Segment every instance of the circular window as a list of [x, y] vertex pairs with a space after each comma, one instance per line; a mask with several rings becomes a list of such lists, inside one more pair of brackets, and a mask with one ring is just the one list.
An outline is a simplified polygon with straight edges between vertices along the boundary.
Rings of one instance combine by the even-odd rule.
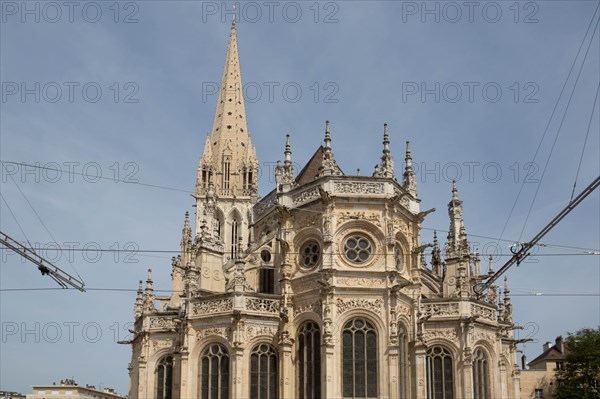
[[320, 255], [321, 251], [319, 243], [315, 241], [309, 241], [303, 245], [300, 250], [300, 257], [299, 261], [300, 265], [306, 268], [311, 268], [317, 265], [320, 259]]
[[360, 264], [365, 263], [370, 260], [373, 252], [373, 247], [370, 240], [365, 236], [356, 234], [348, 237], [344, 244], [344, 253], [347, 259], [354, 263]]
[[262, 260], [265, 262], [270, 262], [271, 258], [271, 254], [268, 250], [264, 249], [266, 250], [262, 250], [260, 255]]

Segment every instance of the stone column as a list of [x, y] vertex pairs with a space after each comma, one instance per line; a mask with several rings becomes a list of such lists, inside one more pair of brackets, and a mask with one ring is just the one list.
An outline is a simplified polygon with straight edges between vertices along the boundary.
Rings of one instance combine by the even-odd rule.
[[243, 398], [248, 397], [248, 392], [244, 392], [244, 386], [248, 384], [242, 384], [248, 378], [244, 378], [244, 376], [249, 373], [244, 374], [244, 368], [243, 355], [244, 349], [241, 347], [234, 347], [232, 351], [231, 358], [232, 363], [231, 368], [232, 372], [230, 377], [231, 393], [231, 398]]
[[292, 342], [286, 330], [281, 335], [279, 344], [280, 354], [280, 362], [279, 373], [280, 371], [279, 397], [284, 398], [294, 398], [295, 396], [293, 380], [294, 380], [294, 367], [292, 359]]
[[173, 356], [173, 374], [172, 379], [173, 383], [172, 384], [172, 397], [175, 399], [182, 397], [181, 392], [181, 352], [176, 352]]
[[389, 383], [389, 399], [395, 399], [399, 398], [399, 386], [400, 382], [399, 365], [399, 349], [398, 345], [390, 345], [388, 348], [388, 363], [387, 367], [389, 371], [388, 375]]
[[341, 393], [339, 388], [341, 383], [341, 370], [336, 368], [335, 355], [335, 349], [333, 343], [330, 341], [324, 343], [321, 348], [321, 370], [322, 374], [321, 379], [321, 398], [334, 398], [341, 397]]
[[413, 386], [412, 395], [409, 394], [408, 397], [423, 398], [427, 398], [427, 391], [426, 360], [426, 347], [418, 342], [415, 346], [415, 356], [414, 367], [412, 371], [413, 379], [414, 383]]
[[189, 353], [185, 350], [180, 353], [180, 369], [179, 367], [180, 372], [178, 380], [180, 384], [179, 393], [179, 398], [184, 399], [189, 398], [195, 396], [195, 395], [190, 394], [189, 389], [190, 388], [189, 369], [188, 363], [189, 357]]

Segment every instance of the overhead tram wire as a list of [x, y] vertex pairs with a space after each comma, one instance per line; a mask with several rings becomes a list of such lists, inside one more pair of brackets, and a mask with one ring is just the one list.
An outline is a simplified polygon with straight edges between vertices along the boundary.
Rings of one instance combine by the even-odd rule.
[[575, 191], [581, 167], [584, 154], [592, 124], [594, 113], [595, 115], [597, 101], [599, 96], [600, 90], [600, 82], [599, 82], [594, 101], [588, 124], [587, 130], [583, 145], [576, 174], [571, 194], [570, 201], [572, 201]]
[[569, 108], [578, 83], [590, 49], [600, 21], [600, 18], [597, 20], [582, 62], [580, 67], [565, 109], [563, 114], [548, 156], [538, 183], [530, 206], [519, 237], [520, 242], [535, 203], [543, 180], [559, 136]]
[[[566, 88], [574, 68], [580, 55], [581, 51], [592, 26], [597, 17], [596, 16], [600, 8], [600, 2], [594, 12], [578, 50], [569, 71], [550, 116], [532, 160], [531, 162], [534, 163], [540, 150], [546, 136], [549, 130], [550, 125], [553, 119], [561, 99]], [[525, 179], [521, 184], [521, 185], [500, 235], [500, 239], [502, 239], [514, 212], [519, 199], [525, 186]], [[596, 25], [599, 23], [596, 20]]]
[[521, 243], [518, 250], [513, 251], [514, 255], [496, 272], [484, 282], [476, 284], [474, 288], [475, 292], [480, 295], [487, 289], [503, 274], [515, 263], [518, 265], [526, 258], [531, 255], [530, 249], [536, 244], [587, 197], [597, 189], [600, 185], [600, 176], [598, 176], [583, 190], [564, 208], [532, 238], [529, 242]]
[[25, 163], [17, 162], [12, 161], [0, 160], [0, 163], [7, 164], [11, 164], [21, 166], [36, 168], [38, 169], [77, 175], [90, 178], [97, 179], [108, 180], [114, 182], [120, 182], [125, 184], [129, 184], [142, 186], [146, 187], [163, 189], [173, 191], [181, 192], [193, 195], [195, 194], [193, 191], [147, 183], [143, 183], [134, 181], [128, 181], [111, 177], [101, 176], [95, 175], [91, 175], [79, 172], [71, 171], [67, 171], [60, 169], [51, 168], [39, 165], [33, 165]]
[[[94, 252], [123, 253], [144, 256], [152, 256], [143, 254], [147, 253], [179, 253], [181, 250], [124, 250], [120, 249], [116, 250], [108, 249], [101, 249], [67, 248], [53, 247], [45, 249], [41, 247], [41, 250], [54, 251]], [[600, 251], [588, 251], [580, 253], [558, 253], [536, 254], [531, 256], [540, 256], [544, 257], [557, 256], [595, 256], [600, 255]], [[513, 256], [512, 254], [495, 254], [492, 256], [496, 257]], [[298, 255], [302, 252], [290, 251], [286, 254], [293, 255]], [[385, 255], [388, 253], [380, 252], [371, 252], [372, 255]], [[271, 251], [272, 255], [281, 255], [281, 253], [277, 251]], [[158, 259], [171, 259], [166, 257], [162, 257], [154, 256]], [[332, 255], [343, 255], [343, 253], [335, 252]], [[40, 248], [28, 248], [26, 249], [40, 250]], [[0, 249], [11, 249], [7, 247], [0, 247]]]
[[[8, 174], [20, 193], [34, 213], [40, 222], [43, 227], [55, 243], [57, 241], [44, 222], [38, 213], [20, 187], [15, 180], [12, 174]], [[67, 261], [79, 279], [83, 281], [83, 279], [67, 256]]]
[[29, 240], [22, 227], [8, 203], [5, 198], [0, 191], [0, 196], [5, 204], [21, 232], [25, 238], [25, 239], [30, 246], [32, 248], [34, 247], [33, 246]]

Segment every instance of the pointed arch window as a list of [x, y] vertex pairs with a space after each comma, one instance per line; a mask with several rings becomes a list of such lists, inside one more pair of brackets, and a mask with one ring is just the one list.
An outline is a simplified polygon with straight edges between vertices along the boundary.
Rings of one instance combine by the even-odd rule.
[[277, 353], [271, 345], [265, 344], [259, 344], [252, 350], [250, 360], [250, 398], [255, 399], [278, 399], [278, 358]]
[[239, 224], [238, 219], [234, 218], [231, 223], [231, 254], [232, 260], [237, 254], [237, 250], [239, 235]]
[[229, 369], [230, 365], [228, 352], [224, 346], [219, 344], [212, 344], [205, 349], [201, 356], [200, 363], [200, 399], [229, 399]]
[[[230, 186], [231, 166], [230, 161], [231, 161], [230, 157], [226, 156], [227, 157], [223, 157], [222, 166], [222, 189], [225, 190], [229, 190]], [[228, 191], [225, 191], [226, 195], [228, 194]]]
[[356, 318], [347, 322], [344, 326], [342, 337], [343, 344], [342, 351], [342, 384], [344, 398], [377, 398], [377, 335], [376, 330], [370, 322], [363, 318]]
[[298, 399], [321, 399], [321, 366], [320, 362], [321, 356], [320, 349], [321, 345], [320, 340], [320, 330], [318, 325], [311, 321], [306, 323], [300, 328], [297, 338], [297, 356], [298, 364], [297, 368], [298, 384]]
[[475, 350], [473, 360], [473, 375], [474, 395], [474, 399], [489, 399], [489, 381], [488, 364], [489, 364], [486, 353], [480, 348]]
[[156, 371], [156, 395], [157, 399], [172, 399], [173, 373], [173, 356], [166, 356], [159, 361]]
[[451, 354], [446, 348], [439, 346], [434, 346], [427, 351], [426, 362], [427, 384], [427, 399], [454, 399], [453, 366], [453, 360]]

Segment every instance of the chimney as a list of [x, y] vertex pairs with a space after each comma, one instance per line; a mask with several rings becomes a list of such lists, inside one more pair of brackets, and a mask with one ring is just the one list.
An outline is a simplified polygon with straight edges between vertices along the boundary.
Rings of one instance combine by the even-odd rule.
[[527, 358], [524, 352], [521, 358], [521, 366], [522, 370], [528, 370], [529, 368], [527, 364]]
[[562, 353], [564, 353], [564, 344], [562, 336], [557, 336], [555, 340], [555, 345], [558, 350]]
[[551, 348], [552, 347], [552, 343], [548, 341], [549, 342], [546, 342], [543, 346], [543, 350], [544, 352]]

